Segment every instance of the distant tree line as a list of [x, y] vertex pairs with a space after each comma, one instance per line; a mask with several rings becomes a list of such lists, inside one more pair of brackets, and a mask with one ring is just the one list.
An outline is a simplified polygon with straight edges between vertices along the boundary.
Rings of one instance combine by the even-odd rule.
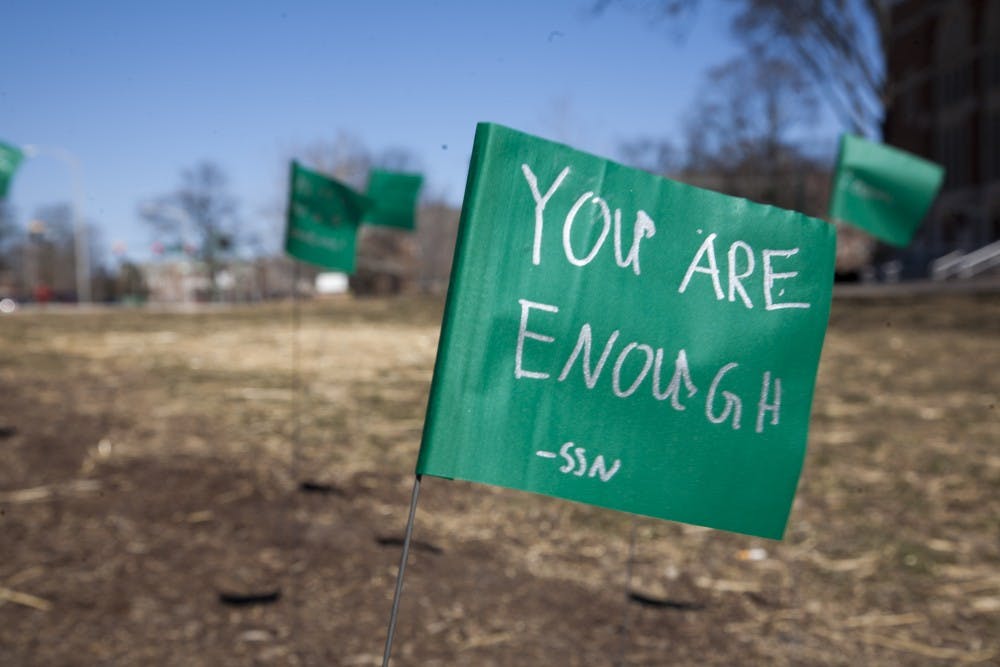
[[710, 70], [688, 114], [681, 142], [652, 137], [631, 139], [621, 146], [621, 159], [642, 168], [702, 186], [823, 217], [828, 203], [832, 145], [818, 152], [813, 138], [821, 107], [825, 105], [839, 121], [844, 130], [877, 138], [890, 97], [887, 90], [885, 67], [889, 4], [881, 0], [656, 0], [647, 3], [634, 0], [594, 0], [591, 10], [599, 16], [615, 8], [638, 14], [677, 37], [686, 37], [701, 13], [725, 11], [731, 34], [743, 48], [739, 56]]
[[[223, 277], [246, 276], [248, 263], [256, 266], [250, 273], [257, 284], [248, 291], [256, 298], [282, 297], [292, 293], [292, 261], [284, 256], [282, 247], [285, 201], [276, 201], [267, 216], [274, 219], [266, 238], [248, 228], [236, 198], [230, 193], [224, 169], [212, 162], [204, 161], [182, 172], [179, 185], [172, 191], [141, 202], [137, 211], [157, 240], [157, 248], [165, 254], [198, 264], [208, 283], [198, 299], [234, 298], [232, 289], [220, 283]], [[352, 291], [357, 294], [383, 294], [411, 290], [442, 292], [447, 284], [460, 212], [440, 197], [425, 193], [419, 204], [417, 230], [411, 231], [363, 225], [359, 231], [357, 270], [350, 280]], [[420, 161], [407, 149], [393, 148], [374, 153], [352, 134], [340, 131], [332, 142], [316, 142], [296, 152], [298, 160], [363, 192], [371, 169], [421, 172]], [[322, 269], [302, 263], [297, 270], [301, 280], [308, 285]], [[276, 189], [284, 195], [286, 184], [283, 179]], [[241, 288], [240, 293], [246, 296], [248, 289]]]
[[893, 98], [885, 75], [891, 2], [884, 0], [651, 0], [593, 0], [592, 10], [599, 15], [614, 7], [641, 14], [655, 25], [665, 26], [676, 36], [685, 36], [701, 12], [725, 12], [730, 18], [730, 32], [744, 48], [738, 60], [752, 64], [781, 62], [780, 70], [766, 67], [779, 76], [788, 75], [807, 85], [815, 97], [822, 100], [836, 116], [845, 130], [873, 138], [880, 136], [882, 121]]

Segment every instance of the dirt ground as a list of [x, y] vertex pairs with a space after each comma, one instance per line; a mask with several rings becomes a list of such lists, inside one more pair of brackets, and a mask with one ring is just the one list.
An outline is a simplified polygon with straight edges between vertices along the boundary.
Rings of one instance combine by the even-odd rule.
[[[305, 305], [298, 339], [299, 373], [294, 375], [290, 304], [187, 311], [95, 310], [83, 313], [22, 311], [0, 319], [0, 665], [380, 665], [441, 313], [439, 301], [346, 299]], [[1000, 294], [836, 298], [820, 369], [807, 459], [786, 538], [780, 543], [627, 515], [529, 494], [430, 478], [424, 478], [392, 665], [999, 665], [1000, 651]], [[630, 533], [637, 535], [629, 598], [625, 578]], [[301, 481], [315, 482], [320, 489], [303, 493]]]

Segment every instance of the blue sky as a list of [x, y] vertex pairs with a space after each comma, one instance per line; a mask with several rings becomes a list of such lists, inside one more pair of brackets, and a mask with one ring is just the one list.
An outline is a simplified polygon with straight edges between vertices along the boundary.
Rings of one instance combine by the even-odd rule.
[[[621, 141], [643, 135], [680, 140], [680, 123], [707, 69], [738, 53], [720, 14], [703, 11], [682, 43], [637, 14], [612, 9], [595, 18], [587, 12], [593, 0], [446, 2], [245, 2], [241, 3], [49, 2], [14, 3], [4, 10], [5, 36], [0, 42], [0, 141], [63, 148], [76, 156], [82, 167], [84, 217], [101, 227], [106, 246], [123, 240], [131, 257], [144, 258], [154, 237], [135, 212], [140, 202], [177, 188], [181, 170], [208, 158], [226, 170], [248, 227], [262, 231], [274, 249], [278, 246], [288, 161], [312, 144], [333, 141], [341, 131], [355, 136], [374, 152], [397, 146], [415, 153], [423, 168], [427, 192], [460, 204], [476, 121], [493, 121], [613, 158]], [[52, 157], [40, 156], [23, 164], [9, 195], [23, 223], [42, 205], [70, 199], [68, 168]]]

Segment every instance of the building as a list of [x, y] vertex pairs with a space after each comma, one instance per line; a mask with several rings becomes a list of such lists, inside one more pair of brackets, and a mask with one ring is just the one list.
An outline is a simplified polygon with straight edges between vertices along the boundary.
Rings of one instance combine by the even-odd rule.
[[[217, 273], [214, 295], [206, 264], [187, 257], [177, 257], [158, 260], [145, 264], [141, 268], [149, 293], [149, 301], [154, 303], [187, 304], [216, 301], [232, 303], [252, 302], [289, 296], [292, 292], [294, 270], [292, 261], [285, 257], [261, 258], [228, 262], [226, 267]], [[310, 282], [314, 269], [307, 272]]]
[[942, 164], [947, 169], [945, 184], [928, 218], [910, 246], [897, 252], [906, 276], [926, 276], [933, 261], [955, 251], [972, 252], [1000, 239], [1000, 0], [898, 0], [891, 7], [887, 65], [889, 103], [883, 129], [885, 142]]

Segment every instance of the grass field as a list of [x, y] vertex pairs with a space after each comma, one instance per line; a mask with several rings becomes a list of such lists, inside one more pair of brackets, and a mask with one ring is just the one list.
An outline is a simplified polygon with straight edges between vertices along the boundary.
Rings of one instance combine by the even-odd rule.
[[[141, 310], [23, 311], [0, 321], [0, 665], [378, 665], [380, 661], [443, 306], [435, 300], [343, 300], [305, 304], [298, 339], [299, 373], [294, 375], [290, 304], [174, 312]], [[405, 665], [1000, 665], [1000, 297], [946, 294], [901, 297], [836, 299], [819, 372], [807, 459], [786, 537], [781, 543], [626, 515], [525, 493], [425, 478], [392, 664]], [[625, 596], [625, 566], [632, 527], [637, 535], [630, 597]], [[302, 493], [296, 486], [305, 478], [326, 485], [323, 493]], [[231, 603], [257, 594], [258, 604]]]

